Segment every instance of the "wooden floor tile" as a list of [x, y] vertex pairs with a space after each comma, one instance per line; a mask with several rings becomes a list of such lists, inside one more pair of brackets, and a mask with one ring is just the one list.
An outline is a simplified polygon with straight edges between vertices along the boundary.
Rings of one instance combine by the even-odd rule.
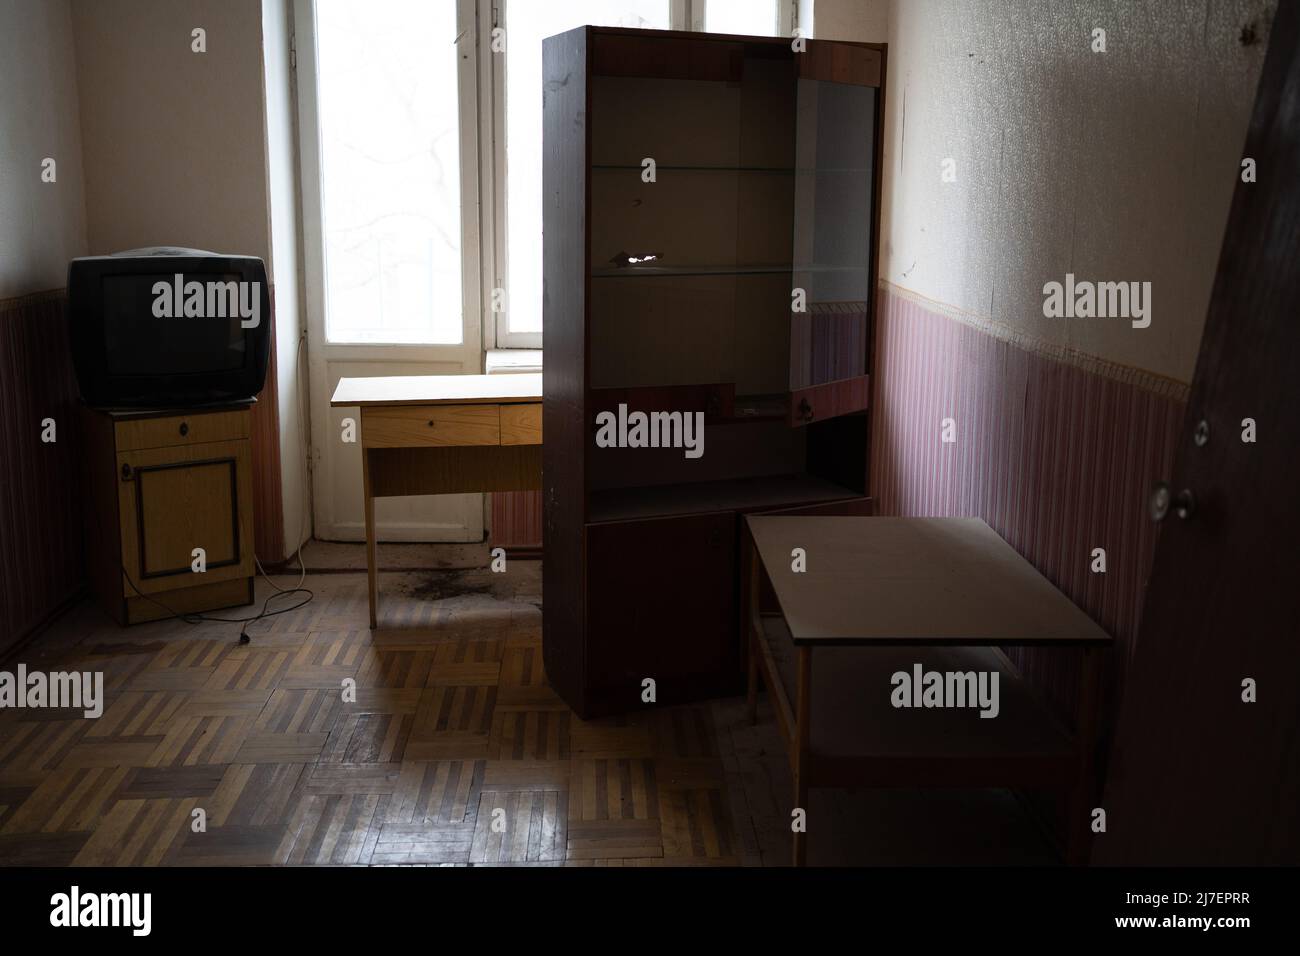
[[288, 825], [258, 826], [235, 826], [210, 827], [205, 833], [194, 833], [187, 830], [174, 842], [165, 861], [168, 865], [195, 866], [253, 866], [285, 863], [295, 841]]
[[585, 821], [658, 819], [659, 814], [659, 794], [655, 762], [648, 759], [574, 759], [570, 777], [570, 814], [573, 819]]
[[567, 859], [572, 860], [656, 858], [663, 855], [662, 837], [658, 820], [617, 820], [575, 821], [571, 812], [567, 830]]
[[16, 835], [0, 834], [0, 866], [53, 866], [64, 867], [70, 865], [92, 834], [88, 831], [81, 832], [21, 834]]
[[192, 766], [198, 764], [228, 764], [234, 762], [250, 731], [251, 718], [243, 716], [196, 715], [178, 718], [142, 765], [155, 766]]
[[720, 790], [674, 790], [661, 793], [661, 813], [664, 856], [668, 858], [687, 858], [732, 859], [734, 855], [733, 839], [724, 801]]
[[286, 860], [290, 864], [324, 864], [347, 865], [369, 862], [392, 798], [386, 794], [365, 793], [345, 794], [311, 794], [304, 797], [290, 827], [296, 838]]
[[476, 826], [469, 858], [471, 862], [484, 863], [563, 861], [567, 848], [567, 792], [554, 790], [528, 791], [504, 791], [484, 790], [480, 795]]
[[288, 823], [301, 792], [307, 765], [298, 763], [269, 764], [236, 764], [227, 767], [220, 783], [210, 798], [204, 805], [208, 812], [210, 824], [218, 827], [233, 826], [262, 827]]
[[175, 841], [191, 827], [191, 812], [199, 802], [197, 797], [184, 798], [147, 800], [133, 799], [117, 801], [74, 858], [73, 865], [105, 866], [152, 866], [161, 864]]

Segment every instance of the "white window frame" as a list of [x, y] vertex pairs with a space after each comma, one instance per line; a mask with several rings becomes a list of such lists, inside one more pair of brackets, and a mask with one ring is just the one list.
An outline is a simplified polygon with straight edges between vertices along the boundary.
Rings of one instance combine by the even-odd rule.
[[[420, 343], [337, 343], [326, 340], [325, 269], [316, 32], [316, 0], [294, 0], [294, 41], [300, 153], [304, 290], [309, 329], [320, 330], [308, 340], [311, 361], [390, 361], [438, 363], [441, 371], [480, 371], [483, 347], [480, 294], [482, 269], [481, 258], [480, 165], [479, 117], [483, 111], [479, 99], [476, 0], [457, 0], [458, 35], [453, 39], [461, 57], [458, 66], [459, 129], [460, 145], [462, 331], [460, 344]], [[393, 354], [400, 348], [400, 359]]]
[[[462, 57], [459, 67], [463, 329], [460, 345], [417, 344], [331, 343], [323, 340], [323, 333], [310, 343], [315, 359], [356, 360], [391, 358], [391, 349], [401, 348], [403, 361], [436, 363], [449, 371], [480, 371], [486, 349], [541, 349], [542, 332], [514, 332], [508, 328], [509, 292], [504, 313], [492, 312], [494, 289], [507, 289], [507, 242], [506, 201], [508, 178], [505, 143], [505, 58], [491, 53], [492, 29], [507, 23], [507, 0], [457, 0], [458, 46]], [[325, 269], [322, 222], [320, 139], [315, 38], [315, 0], [294, 0], [302, 202], [303, 272], [309, 327], [324, 330]], [[670, 0], [670, 26], [673, 30], [697, 32], [703, 30], [707, 0]], [[774, 0], [779, 33], [790, 35], [798, 21], [799, 0]]]

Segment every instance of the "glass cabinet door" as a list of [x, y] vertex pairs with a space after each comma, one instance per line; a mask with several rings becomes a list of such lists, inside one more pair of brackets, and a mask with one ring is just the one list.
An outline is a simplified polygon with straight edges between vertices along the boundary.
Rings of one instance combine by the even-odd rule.
[[849, 82], [823, 78], [830, 72], [815, 57], [810, 65], [801, 64], [796, 96], [796, 119], [792, 293], [790, 328], [791, 423], [801, 424], [865, 409], [869, 393], [867, 374], [875, 268], [873, 250], [874, 196], [878, 89], [862, 81], [873, 77], [862, 71]]

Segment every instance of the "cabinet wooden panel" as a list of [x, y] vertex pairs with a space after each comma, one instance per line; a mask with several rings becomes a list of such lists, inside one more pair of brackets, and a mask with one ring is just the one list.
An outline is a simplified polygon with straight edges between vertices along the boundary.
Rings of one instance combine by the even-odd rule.
[[880, 50], [857, 44], [836, 43], [832, 41], [808, 40], [806, 54], [799, 59], [800, 76], [805, 78], [850, 84], [877, 87], [882, 84], [884, 67], [883, 56]]
[[152, 448], [181, 446], [250, 438], [250, 415], [243, 411], [209, 412], [186, 415], [172, 415], [121, 420], [114, 423], [116, 445], [118, 452]]
[[470, 404], [367, 408], [363, 410], [363, 442], [365, 447], [383, 448], [408, 447], [414, 445], [441, 446], [500, 445], [500, 425], [499, 406], [492, 404]]
[[[249, 576], [253, 571], [251, 458], [249, 441], [224, 442], [119, 453], [119, 509], [122, 525], [122, 564], [131, 581], [124, 583], [125, 595], [146, 594]], [[201, 574], [192, 570], [194, 548], [204, 548], [207, 569]]]
[[740, 684], [739, 649], [735, 634], [735, 516], [731, 512], [687, 517], [590, 525], [586, 528], [588, 670], [590, 709], [593, 713], [627, 711], [641, 706], [642, 680], [655, 679], [658, 704], [734, 692]]

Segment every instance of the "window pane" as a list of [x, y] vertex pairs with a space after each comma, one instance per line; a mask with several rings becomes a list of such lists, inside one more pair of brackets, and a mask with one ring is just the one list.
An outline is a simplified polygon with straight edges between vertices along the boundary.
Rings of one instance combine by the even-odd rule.
[[458, 102], [455, 0], [321, 0], [317, 6], [318, 83], [321, 148], [326, 337], [333, 343], [460, 343], [463, 337]]
[[584, 25], [668, 29], [670, 25], [670, 0], [567, 0], [563, 3], [532, 0], [510, 0], [506, 7], [507, 263], [507, 325], [511, 332], [540, 332], [542, 323], [542, 39]]
[[777, 25], [777, 0], [705, 0], [705, 31], [713, 33], [760, 36], [775, 36]]

